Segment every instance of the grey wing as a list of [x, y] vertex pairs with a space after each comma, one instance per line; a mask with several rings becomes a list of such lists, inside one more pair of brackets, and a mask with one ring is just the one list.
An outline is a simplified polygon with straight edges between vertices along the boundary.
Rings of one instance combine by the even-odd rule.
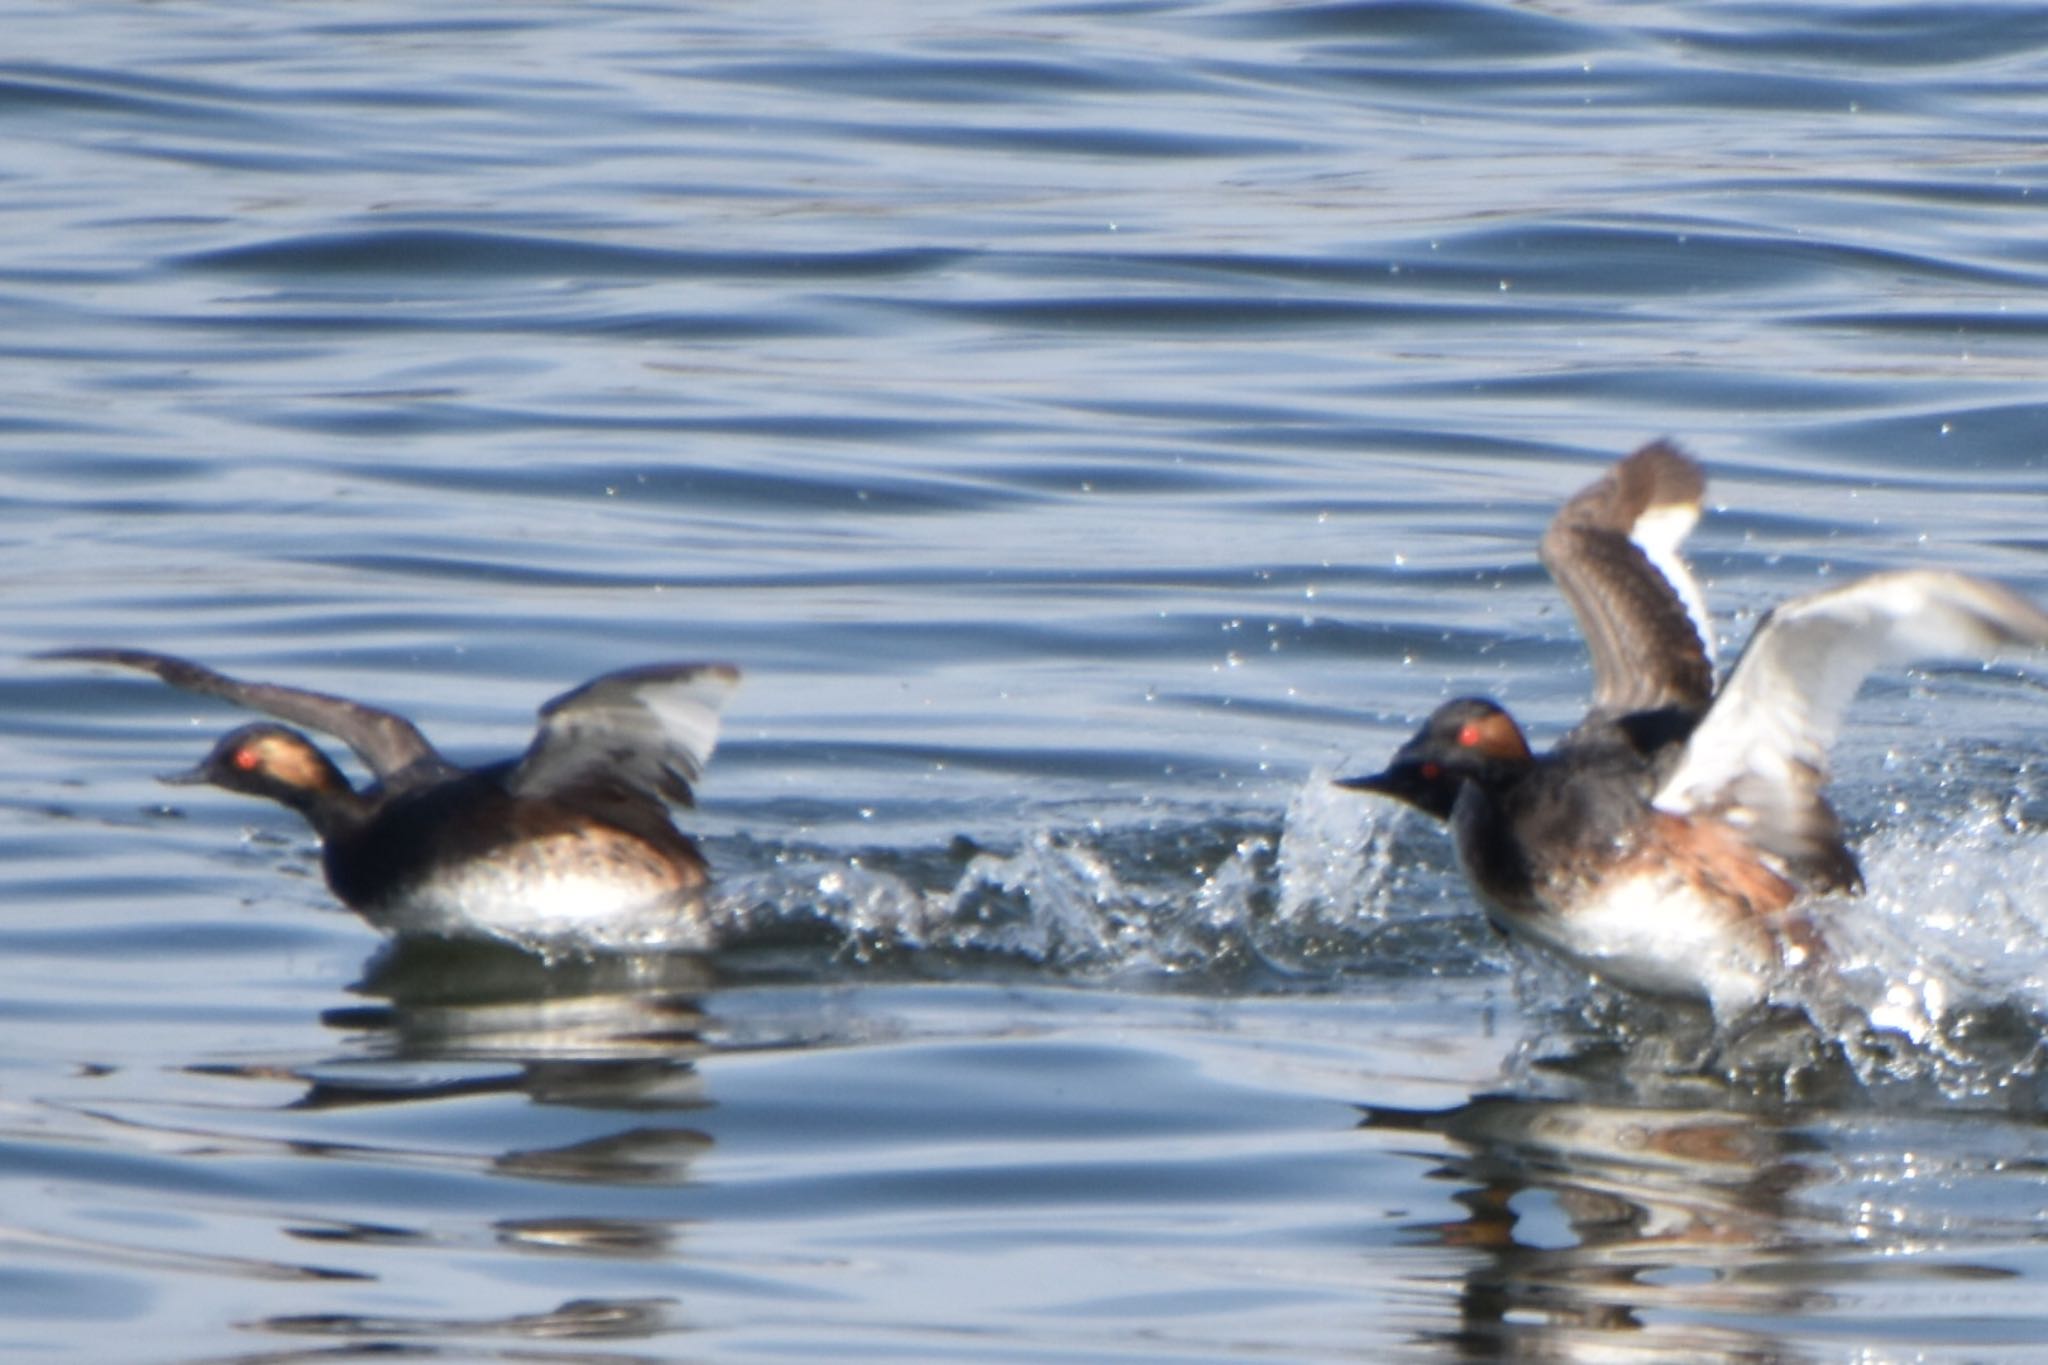
[[507, 781], [510, 789], [518, 795], [544, 795], [585, 786], [623, 787], [685, 807], [693, 803], [693, 788], [717, 744], [720, 710], [739, 680], [739, 670], [724, 664], [649, 665], [604, 675], [546, 703], [540, 710], [541, 728]]
[[413, 724], [401, 716], [335, 696], [273, 684], [240, 681], [183, 658], [139, 650], [113, 648], [78, 648], [46, 652], [38, 658], [111, 664], [152, 673], [166, 683], [181, 690], [214, 697], [333, 736], [347, 744], [381, 781], [423, 762], [439, 766], [445, 762]]
[[1697, 520], [1706, 484], [1699, 467], [1673, 445], [1659, 441], [1637, 450], [1562, 507], [1543, 536], [1539, 555], [1572, 608], [1591, 654], [1595, 678], [1593, 710], [1604, 717], [1673, 707], [1702, 711], [1713, 695], [1713, 663], [1704, 600], [1678, 548]]
[[1761, 622], [1712, 707], [1691, 736], [1682, 759], [1654, 798], [1656, 806], [1679, 814], [1711, 809], [1738, 823], [1797, 832], [1828, 777], [1828, 756], [1849, 704], [1870, 672], [1881, 665], [1938, 657], [1986, 657], [2009, 647], [2048, 648], [2048, 613], [1998, 584], [1952, 572], [1911, 570], [1881, 573], [1781, 604]]

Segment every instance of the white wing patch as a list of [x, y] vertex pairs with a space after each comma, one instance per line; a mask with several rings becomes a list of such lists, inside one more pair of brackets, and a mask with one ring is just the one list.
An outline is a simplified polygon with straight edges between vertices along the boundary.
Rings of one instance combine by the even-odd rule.
[[1884, 572], [1782, 604], [1763, 619], [1709, 712], [1690, 738], [1682, 762], [1653, 799], [1658, 808], [1678, 814], [1726, 807], [1740, 791], [1775, 793], [1786, 798], [1817, 791], [1847, 707], [1869, 673], [1879, 666], [1935, 657], [1988, 657], [2007, 647], [2048, 648], [2048, 614], [1999, 585], [1949, 571]]
[[1715, 662], [1714, 636], [1703, 593], [1680, 552], [1681, 545], [1700, 520], [1700, 506], [1695, 502], [1651, 505], [1638, 516], [1630, 528], [1629, 537], [1672, 588], [1690, 618], [1710, 666]]

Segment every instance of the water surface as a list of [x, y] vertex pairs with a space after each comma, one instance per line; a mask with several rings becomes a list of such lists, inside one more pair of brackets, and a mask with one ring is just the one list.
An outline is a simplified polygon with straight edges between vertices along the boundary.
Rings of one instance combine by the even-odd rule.
[[[1828, 913], [1841, 972], [1740, 1029], [1599, 993], [1492, 940], [1430, 828], [1332, 791], [1447, 695], [1491, 691], [1548, 740], [1583, 708], [1589, 667], [1533, 546], [1556, 503], [1638, 442], [1670, 433], [1708, 463], [1713, 509], [1692, 546], [1732, 651], [1780, 597], [1908, 561], [1992, 574], [2045, 600], [2043, 23], [2027, 5], [1193, 4], [404, 7], [30, 4], [9, 7], [0, 76], [0, 446], [3, 671], [0, 1347], [25, 1360], [736, 1359], [2026, 1359], [2042, 1336], [2043, 682], [2039, 661], [1934, 665], [1874, 679], [1837, 751], [1838, 790], [1873, 891]], [[463, 758], [517, 750], [540, 700], [607, 669], [660, 659], [730, 659], [748, 671], [694, 820], [725, 877], [718, 952], [548, 966], [510, 953], [388, 946], [328, 899], [308, 835], [283, 811], [158, 784], [236, 718], [146, 680], [29, 661], [38, 649], [128, 643], [399, 708]]]

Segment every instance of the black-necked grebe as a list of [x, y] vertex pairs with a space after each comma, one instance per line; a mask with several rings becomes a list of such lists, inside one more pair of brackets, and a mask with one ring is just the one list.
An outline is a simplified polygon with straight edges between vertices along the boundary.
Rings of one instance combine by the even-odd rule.
[[403, 717], [342, 698], [273, 684], [240, 681], [176, 657], [127, 649], [70, 649], [42, 656], [143, 669], [179, 688], [220, 698], [334, 736], [363, 759], [376, 781], [359, 791], [305, 735], [279, 724], [256, 723], [228, 733], [196, 768], [170, 781], [202, 782], [280, 802], [301, 813], [321, 838], [324, 873], [335, 895], [379, 928], [401, 933], [501, 938], [533, 946], [626, 946], [687, 941], [692, 895], [708, 881], [708, 868], [695, 842], [672, 823], [669, 806], [686, 806], [717, 740], [720, 707], [738, 680], [738, 670], [719, 664], [652, 665], [606, 674], [544, 704], [535, 738], [522, 756], [469, 770], [449, 762]]
[[1718, 692], [1701, 595], [1677, 549], [1698, 518], [1705, 482], [1698, 467], [1668, 442], [1641, 448], [1565, 504], [1543, 537], [1539, 554], [1573, 608], [1592, 655], [1595, 684], [1592, 711], [1546, 755], [1533, 755], [1517, 723], [1493, 700], [1463, 697], [1438, 707], [1385, 771], [1340, 785], [1395, 797], [1449, 824], [1461, 865], [1496, 927], [1540, 944], [1621, 985], [1664, 994], [1706, 996], [1725, 1012], [1759, 999], [1777, 972], [1812, 955], [1820, 942], [1800, 910], [1806, 896], [1862, 890], [1861, 873], [1823, 790], [1842, 715], [1864, 678], [1880, 664], [1937, 656], [1983, 656], [2011, 646], [2048, 647], [2048, 614], [2001, 586], [1957, 573], [1923, 570], [1887, 572], [1783, 603], [1764, 618]]

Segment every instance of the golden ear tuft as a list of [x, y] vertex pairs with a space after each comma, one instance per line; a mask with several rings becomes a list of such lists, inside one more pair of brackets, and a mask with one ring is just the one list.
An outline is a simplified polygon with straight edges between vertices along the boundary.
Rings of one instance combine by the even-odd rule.
[[1497, 711], [1478, 720], [1469, 722], [1460, 729], [1459, 743], [1492, 758], [1519, 761], [1531, 757], [1526, 741], [1512, 718], [1505, 712]]
[[331, 769], [320, 754], [308, 743], [283, 736], [271, 735], [263, 738], [253, 749], [262, 769], [278, 781], [290, 787], [305, 790], [324, 790], [332, 785]]

